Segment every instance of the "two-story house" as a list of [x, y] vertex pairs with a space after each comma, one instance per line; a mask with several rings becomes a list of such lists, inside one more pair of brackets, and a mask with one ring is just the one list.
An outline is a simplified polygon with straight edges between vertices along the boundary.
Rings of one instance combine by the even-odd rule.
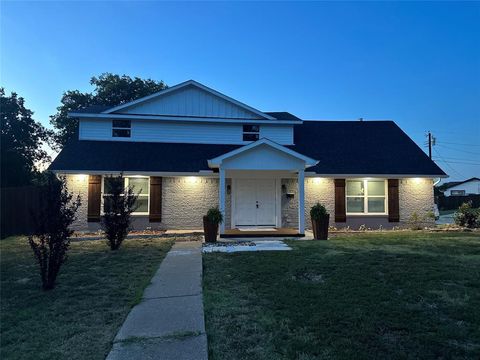
[[304, 121], [287, 112], [262, 112], [194, 81], [190, 80], [149, 96], [114, 107], [95, 106], [68, 114], [79, 119], [78, 138], [67, 144], [50, 166], [55, 173], [66, 174], [70, 190], [81, 195], [83, 201], [76, 224], [76, 230], [97, 230], [109, 189], [110, 175], [124, 174], [126, 185], [133, 186], [138, 195], [134, 224], [135, 229], [201, 229], [202, 217], [210, 207], [218, 206], [225, 218], [220, 230], [222, 237], [253, 229], [270, 229], [279, 233], [303, 235], [306, 227], [310, 227], [309, 211], [311, 206], [318, 201], [324, 204], [331, 213], [331, 226], [357, 228], [361, 225], [373, 228], [389, 228], [404, 224], [415, 211], [420, 217], [433, 209], [433, 180], [447, 175], [392, 121]]

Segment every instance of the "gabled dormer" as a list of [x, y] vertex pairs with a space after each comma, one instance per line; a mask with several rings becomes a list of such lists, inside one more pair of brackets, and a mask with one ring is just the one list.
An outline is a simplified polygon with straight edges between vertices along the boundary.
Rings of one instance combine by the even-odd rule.
[[80, 119], [80, 127], [79, 136], [80, 140], [99, 140], [122, 141], [155, 142], [206, 143], [219, 144], [236, 144], [243, 145], [262, 138], [268, 138], [283, 145], [293, 145], [293, 124], [302, 124], [301, 120], [288, 113], [281, 112], [269, 113], [260, 111], [195, 81], [190, 80], [154, 94], [114, 107], [103, 107], [99, 106], [68, 114]]

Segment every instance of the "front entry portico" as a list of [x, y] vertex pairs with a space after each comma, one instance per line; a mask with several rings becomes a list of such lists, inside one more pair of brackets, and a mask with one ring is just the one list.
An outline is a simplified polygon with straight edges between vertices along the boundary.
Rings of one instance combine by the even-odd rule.
[[[255, 231], [264, 228], [282, 228], [281, 203], [281, 178], [296, 178], [298, 182], [298, 234], [303, 235], [305, 228], [305, 219], [304, 215], [305, 201], [304, 180], [306, 168], [316, 165], [317, 161], [276, 143], [264, 138], [252, 143], [217, 157], [208, 161], [210, 168], [217, 168], [219, 173], [219, 208], [225, 219], [226, 209], [226, 178], [231, 179], [231, 186], [228, 190], [231, 198], [231, 229], [241, 230], [245, 228], [250, 228]], [[220, 226], [220, 236], [225, 235], [225, 221]]]

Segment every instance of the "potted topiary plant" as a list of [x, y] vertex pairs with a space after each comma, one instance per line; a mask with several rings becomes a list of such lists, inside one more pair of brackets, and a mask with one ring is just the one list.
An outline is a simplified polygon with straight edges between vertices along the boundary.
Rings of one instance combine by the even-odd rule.
[[219, 209], [215, 207], [208, 210], [207, 215], [203, 217], [204, 230], [205, 242], [216, 242], [218, 232], [218, 228], [219, 224], [223, 222], [223, 216]]
[[328, 238], [329, 218], [329, 214], [324, 206], [317, 202], [311, 209], [310, 212], [313, 232], [314, 234], [314, 238], [318, 240], [327, 240]]

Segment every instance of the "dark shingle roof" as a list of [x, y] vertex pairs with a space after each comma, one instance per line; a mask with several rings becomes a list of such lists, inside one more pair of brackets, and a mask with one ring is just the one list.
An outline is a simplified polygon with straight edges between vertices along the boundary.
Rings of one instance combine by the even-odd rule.
[[296, 120], [300, 121], [303, 120], [299, 118], [292, 114], [288, 112], [264, 112], [264, 113], [273, 117], [278, 120]]
[[[318, 164], [307, 170], [326, 175], [344, 174], [387, 175], [423, 175], [442, 176], [446, 174], [393, 122], [389, 121], [306, 121], [301, 125], [295, 125], [295, 145], [288, 147], [300, 153], [320, 161]], [[237, 148], [240, 145], [227, 145], [131, 142], [115, 141], [83, 141], [75, 140], [67, 144], [50, 166], [50, 170], [107, 171], [193, 172], [209, 169], [206, 161]]]

